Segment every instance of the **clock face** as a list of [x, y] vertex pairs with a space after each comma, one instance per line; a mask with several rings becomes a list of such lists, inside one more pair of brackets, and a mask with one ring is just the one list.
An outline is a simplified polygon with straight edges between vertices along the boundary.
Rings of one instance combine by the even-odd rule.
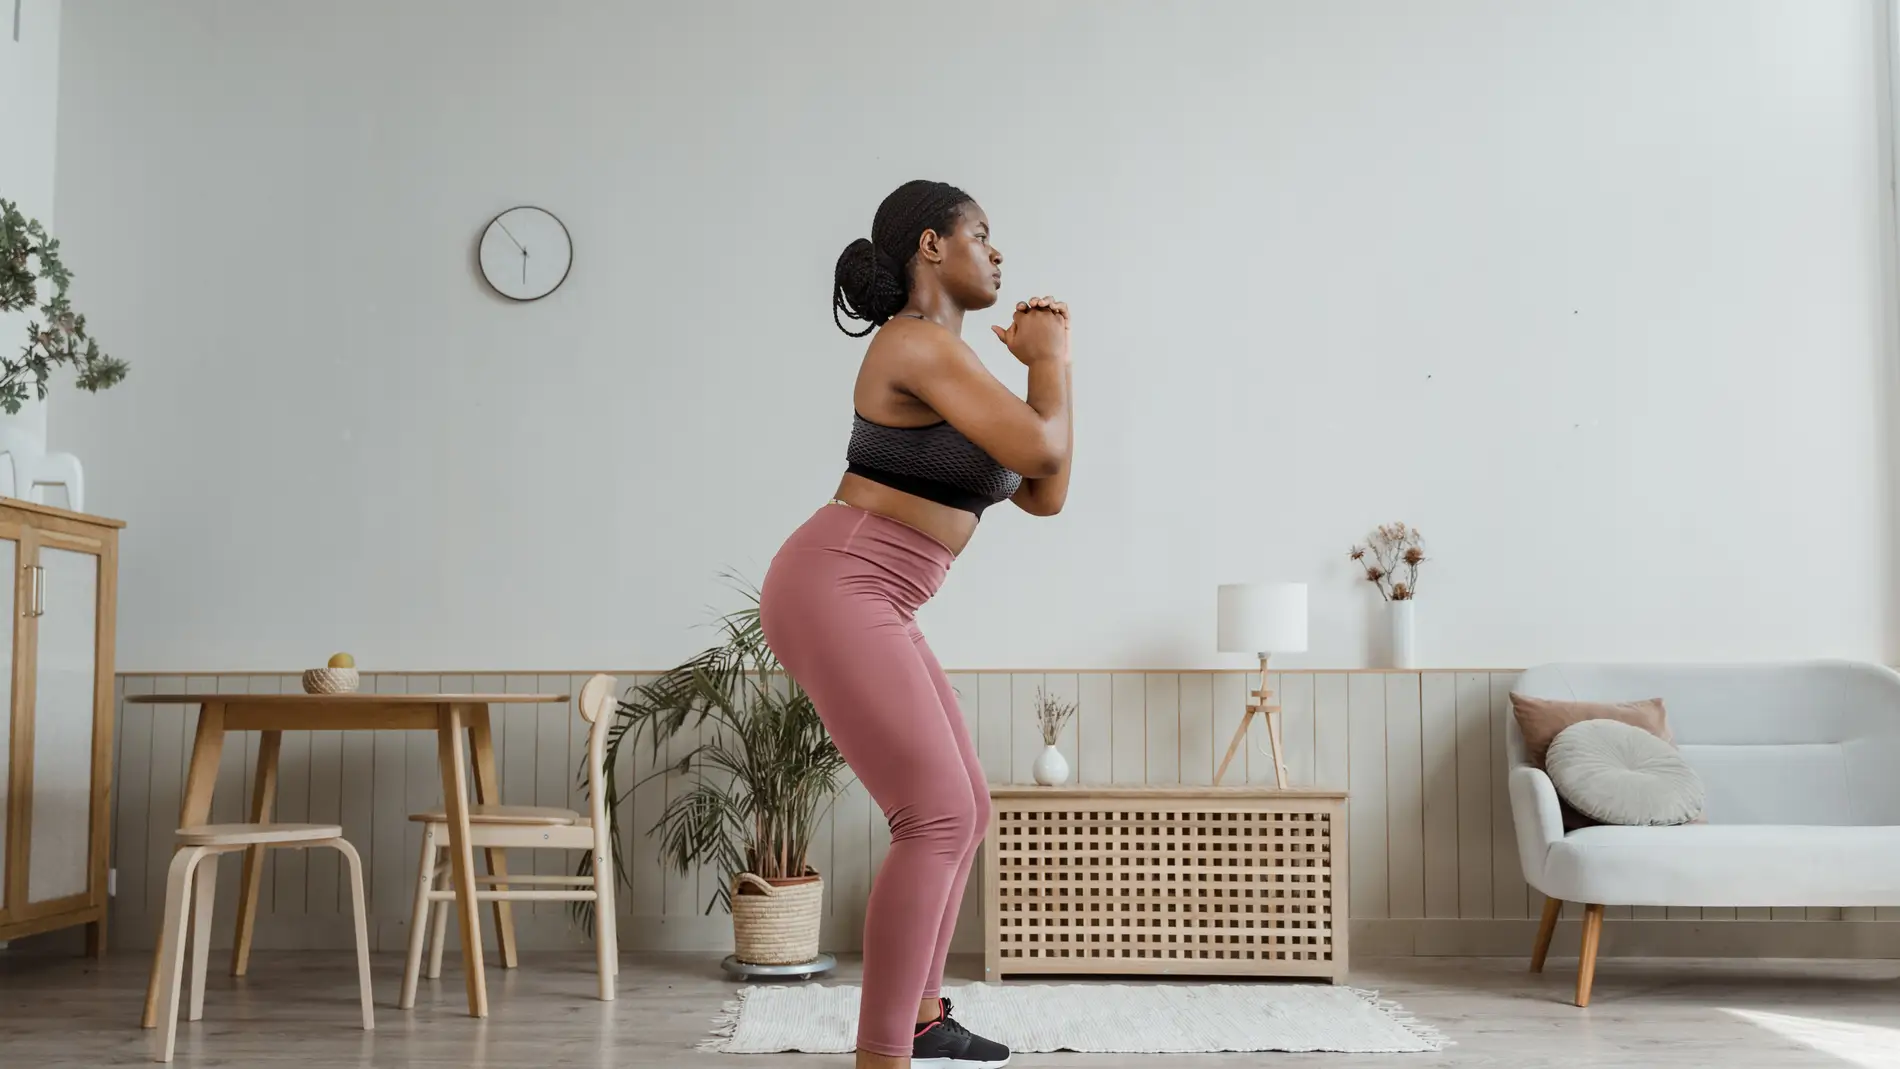
[[497, 293], [512, 300], [531, 301], [546, 296], [560, 286], [568, 274], [572, 260], [571, 239], [564, 225], [552, 214], [539, 208], [523, 206], [511, 209], [497, 216], [483, 232], [479, 249], [479, 261], [484, 277]]

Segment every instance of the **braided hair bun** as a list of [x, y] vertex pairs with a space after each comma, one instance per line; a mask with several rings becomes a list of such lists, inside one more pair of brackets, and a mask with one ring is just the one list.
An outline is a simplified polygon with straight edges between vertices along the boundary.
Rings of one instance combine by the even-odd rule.
[[[909, 264], [926, 229], [945, 235], [953, 229], [963, 206], [974, 201], [967, 193], [946, 183], [918, 180], [906, 183], [885, 198], [874, 216], [871, 239], [854, 239], [838, 258], [834, 273], [834, 321], [847, 336], [863, 337], [898, 314], [908, 302], [910, 287]], [[856, 332], [845, 326], [841, 319], [848, 318], [868, 324]]]
[[[846, 334], [860, 338], [897, 314], [908, 301], [908, 280], [905, 266], [895, 262], [886, 250], [876, 247], [871, 240], [860, 238], [850, 243], [838, 259], [834, 274], [834, 320]], [[841, 315], [870, 324], [856, 333], [843, 326]]]

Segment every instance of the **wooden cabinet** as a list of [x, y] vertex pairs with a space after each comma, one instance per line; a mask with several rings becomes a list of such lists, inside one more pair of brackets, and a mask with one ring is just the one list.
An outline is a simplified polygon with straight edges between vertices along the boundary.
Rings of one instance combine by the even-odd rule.
[[1342, 983], [1348, 968], [1346, 793], [1249, 787], [1076, 786], [1061, 787], [991, 786], [992, 822], [985, 844], [985, 980], [1038, 974], [1227, 975], [1318, 978]]
[[103, 955], [105, 945], [113, 720], [113, 650], [119, 522], [0, 498], [0, 592], [10, 583], [12, 611], [0, 621], [0, 641], [12, 655], [0, 664], [0, 876], [0, 941], [86, 923], [88, 950]]

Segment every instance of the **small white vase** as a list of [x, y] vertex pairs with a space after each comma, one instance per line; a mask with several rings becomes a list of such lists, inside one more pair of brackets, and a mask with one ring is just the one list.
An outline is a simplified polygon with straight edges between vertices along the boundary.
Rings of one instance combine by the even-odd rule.
[[1407, 600], [1389, 602], [1389, 612], [1391, 667], [1397, 669], [1409, 669], [1417, 667], [1414, 600]]
[[1038, 756], [1033, 765], [1033, 775], [1036, 782], [1044, 786], [1053, 786], [1065, 783], [1069, 779], [1070, 768], [1066, 759], [1055, 745], [1046, 745], [1042, 753]]

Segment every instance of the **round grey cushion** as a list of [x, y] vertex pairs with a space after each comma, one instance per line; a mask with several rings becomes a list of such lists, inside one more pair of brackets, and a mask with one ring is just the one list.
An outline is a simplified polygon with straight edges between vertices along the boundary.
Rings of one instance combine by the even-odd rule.
[[1670, 743], [1637, 727], [1614, 720], [1596, 719], [1576, 723], [1555, 736], [1546, 756], [1546, 770], [1561, 797], [1581, 813], [1607, 824], [1637, 826], [1686, 824], [1702, 814], [1706, 794], [1700, 778]]

